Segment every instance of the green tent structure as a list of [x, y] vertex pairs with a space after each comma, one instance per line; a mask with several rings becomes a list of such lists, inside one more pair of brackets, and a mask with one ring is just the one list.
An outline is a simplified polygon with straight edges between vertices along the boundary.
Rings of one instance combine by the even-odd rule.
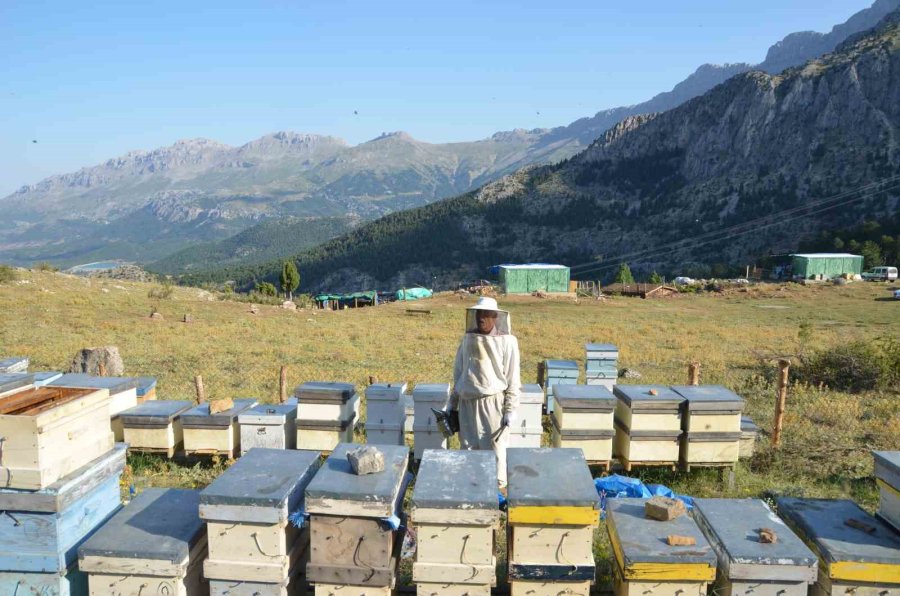
[[796, 279], [829, 279], [839, 277], [846, 274], [862, 274], [864, 257], [845, 253], [810, 253], [808, 254], [792, 254], [792, 276]]
[[570, 268], [562, 265], [534, 263], [532, 264], [509, 264], [499, 265], [491, 269], [498, 275], [502, 291], [507, 294], [530, 294], [536, 291], [540, 291], [556, 293], [564, 293], [569, 292]]

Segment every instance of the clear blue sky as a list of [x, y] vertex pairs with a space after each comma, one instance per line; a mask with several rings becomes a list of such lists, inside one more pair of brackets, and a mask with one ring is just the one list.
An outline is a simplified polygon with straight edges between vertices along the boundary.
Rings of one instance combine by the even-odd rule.
[[481, 139], [498, 130], [558, 126], [605, 108], [639, 102], [668, 89], [704, 62], [760, 62], [770, 44], [797, 30], [827, 31], [872, 0], [701, 0], [625, 2], [616, 0], [538, 1], [291, 1], [85, 1], [0, 0], [0, 196], [50, 175], [101, 162], [132, 149], [152, 149], [184, 138], [205, 137], [236, 145], [277, 130], [332, 134], [355, 144], [387, 131], [402, 130], [429, 142]]

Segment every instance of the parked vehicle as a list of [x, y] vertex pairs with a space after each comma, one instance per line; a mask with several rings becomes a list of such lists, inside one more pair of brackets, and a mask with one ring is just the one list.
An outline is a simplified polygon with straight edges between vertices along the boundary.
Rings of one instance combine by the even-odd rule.
[[897, 289], [893, 291], [893, 295], [894, 299], [900, 300], [900, 289]]
[[871, 271], [862, 273], [863, 279], [869, 281], [894, 281], [898, 279], [898, 271], [897, 267], [887, 266], [874, 267]]

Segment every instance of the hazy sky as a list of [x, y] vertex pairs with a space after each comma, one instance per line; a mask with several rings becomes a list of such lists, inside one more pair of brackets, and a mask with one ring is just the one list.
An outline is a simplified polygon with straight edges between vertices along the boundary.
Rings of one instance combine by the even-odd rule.
[[133, 149], [152, 149], [184, 138], [205, 137], [236, 145], [278, 130], [331, 134], [356, 144], [386, 131], [405, 130], [418, 139], [433, 142], [481, 139], [498, 130], [558, 126], [609, 107], [640, 102], [674, 85], [704, 62], [760, 62], [769, 46], [788, 33], [801, 30], [827, 31], [872, 0], [673, 0], [506, 1], [265, 1], [82, 1], [0, 0], [0, 196], [41, 178], [95, 164]]

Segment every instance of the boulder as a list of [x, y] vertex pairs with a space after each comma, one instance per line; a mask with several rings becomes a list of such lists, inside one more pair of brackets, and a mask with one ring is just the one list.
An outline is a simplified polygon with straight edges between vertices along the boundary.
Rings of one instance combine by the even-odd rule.
[[370, 445], [366, 445], [347, 452], [347, 457], [353, 471], [356, 475], [363, 475], [382, 472], [385, 466], [384, 455], [380, 450], [375, 447]]
[[101, 347], [86, 348], [79, 351], [73, 358], [70, 368], [70, 373], [83, 373], [96, 376], [122, 376], [124, 372], [124, 365], [117, 346], [105, 346]]
[[296, 311], [297, 309], [296, 303], [290, 300], [287, 300], [283, 302], [281, 306], [283, 309]]

